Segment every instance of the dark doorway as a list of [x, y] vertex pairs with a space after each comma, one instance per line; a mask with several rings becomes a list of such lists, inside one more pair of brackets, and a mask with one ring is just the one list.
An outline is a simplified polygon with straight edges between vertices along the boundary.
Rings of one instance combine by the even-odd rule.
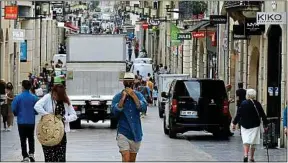
[[271, 25], [270, 30], [268, 30], [268, 62], [267, 87], [268, 85], [267, 92], [267, 116], [270, 117], [278, 117], [278, 120], [276, 126], [276, 134], [280, 136], [280, 128], [281, 106], [281, 57], [282, 49], [281, 51], [282, 39], [282, 30], [280, 26], [278, 25]]

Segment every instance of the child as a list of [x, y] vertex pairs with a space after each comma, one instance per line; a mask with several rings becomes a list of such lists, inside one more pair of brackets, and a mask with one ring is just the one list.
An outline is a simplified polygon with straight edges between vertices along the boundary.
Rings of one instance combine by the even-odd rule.
[[153, 98], [154, 106], [156, 106], [158, 94], [157, 86], [154, 86], [153, 93]]

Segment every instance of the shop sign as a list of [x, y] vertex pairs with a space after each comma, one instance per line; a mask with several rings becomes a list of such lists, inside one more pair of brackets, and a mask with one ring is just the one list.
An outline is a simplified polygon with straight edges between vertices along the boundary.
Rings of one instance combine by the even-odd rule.
[[226, 24], [227, 20], [227, 16], [223, 15], [210, 15], [210, 23], [213, 24]]
[[205, 32], [203, 31], [204, 32], [200, 31], [198, 32], [192, 32], [193, 39], [194, 38], [204, 38], [205, 36]]
[[159, 26], [160, 25], [160, 21], [156, 19], [149, 19], [149, 24], [153, 26]]
[[59, 22], [63, 22], [64, 20], [64, 7], [63, 3], [52, 3], [53, 11], [53, 19], [57, 20]]
[[233, 39], [236, 40], [246, 40], [247, 38], [247, 36], [245, 34], [245, 28], [244, 24], [240, 24], [242, 25], [233, 25]]
[[18, 17], [18, 6], [5, 6], [4, 11], [4, 19], [16, 20]]
[[192, 38], [192, 37], [191, 33], [178, 33], [177, 36], [177, 40], [191, 40]]
[[16, 42], [20, 41], [21, 42], [25, 40], [25, 30], [21, 29], [13, 29], [12, 34], [12, 39], [15, 43]]
[[257, 12], [257, 24], [263, 24], [261, 25], [270, 24], [278, 25], [281, 24], [286, 24], [286, 12]]
[[245, 26], [246, 34], [247, 36], [252, 35], [262, 35], [263, 32], [265, 32], [265, 25], [263, 25], [257, 24], [256, 19], [257, 18], [246, 18], [245, 22]]

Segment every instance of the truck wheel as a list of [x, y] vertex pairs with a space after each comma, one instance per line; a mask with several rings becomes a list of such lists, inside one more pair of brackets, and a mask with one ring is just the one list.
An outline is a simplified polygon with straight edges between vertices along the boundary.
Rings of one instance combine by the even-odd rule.
[[76, 121], [72, 122], [70, 122], [70, 128], [73, 129], [81, 129], [81, 119], [78, 118]]
[[163, 114], [164, 114], [160, 107], [162, 106], [158, 107], [159, 117], [162, 118], [163, 118]]
[[110, 121], [110, 128], [112, 129], [116, 129], [118, 124], [118, 120], [114, 118], [111, 118]]

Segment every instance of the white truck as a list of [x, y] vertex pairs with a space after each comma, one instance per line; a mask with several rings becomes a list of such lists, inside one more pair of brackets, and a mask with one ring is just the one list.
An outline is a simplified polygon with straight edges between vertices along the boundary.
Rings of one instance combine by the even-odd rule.
[[166, 99], [164, 99], [161, 95], [162, 92], [169, 92], [170, 85], [174, 79], [188, 79], [189, 77], [189, 75], [187, 74], [160, 74], [156, 76], [156, 80], [158, 87], [158, 105], [159, 117], [162, 118], [163, 118], [164, 111], [165, 109], [165, 105]]
[[124, 35], [88, 35], [74, 35], [68, 36], [67, 57], [67, 72], [66, 76], [67, 80], [66, 83], [67, 93], [72, 105], [73, 105], [78, 117], [77, 121], [71, 123], [71, 128], [81, 128], [81, 119], [94, 122], [103, 121], [103, 122], [107, 119], [111, 119], [110, 128], [117, 128], [117, 119], [112, 117], [110, 113], [112, 99], [114, 95], [123, 89], [123, 85], [119, 80], [120, 75], [126, 72], [126, 65], [125, 61], [126, 57], [126, 41]]

